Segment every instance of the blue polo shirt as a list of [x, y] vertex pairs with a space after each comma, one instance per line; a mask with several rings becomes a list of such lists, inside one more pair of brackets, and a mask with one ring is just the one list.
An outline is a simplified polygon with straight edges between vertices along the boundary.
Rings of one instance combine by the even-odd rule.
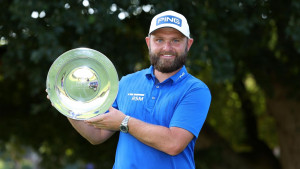
[[153, 67], [151, 67], [123, 77], [120, 81], [118, 95], [113, 106], [127, 115], [148, 123], [169, 127], [179, 127], [187, 130], [195, 136], [185, 149], [179, 155], [172, 156], [144, 144], [128, 133], [120, 133], [115, 160], [114, 169], [195, 169], [194, 154], [194, 148], [196, 140], [206, 118], [209, 108], [211, 100], [211, 95], [207, 86], [200, 80], [189, 74], [184, 65], [181, 70], [160, 84], [153, 73]]

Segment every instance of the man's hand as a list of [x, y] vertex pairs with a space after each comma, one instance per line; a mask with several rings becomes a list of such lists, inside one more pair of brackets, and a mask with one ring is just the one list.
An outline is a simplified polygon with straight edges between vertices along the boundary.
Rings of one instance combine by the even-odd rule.
[[[49, 97], [47, 89], [45, 89], [45, 91], [47, 94], [47, 96], [46, 96], [49, 101], [50, 99], [50, 97]], [[53, 103], [51, 101], [51, 105], [54, 107]]]
[[47, 94], [47, 99], [50, 99], [48, 93], [47, 89], [45, 89], [45, 91]]
[[112, 107], [110, 107], [109, 110], [109, 112], [95, 117], [87, 120], [85, 120], [85, 122], [97, 128], [105, 129], [113, 131], [119, 131], [119, 128], [122, 121], [125, 117], [126, 115], [120, 111]]

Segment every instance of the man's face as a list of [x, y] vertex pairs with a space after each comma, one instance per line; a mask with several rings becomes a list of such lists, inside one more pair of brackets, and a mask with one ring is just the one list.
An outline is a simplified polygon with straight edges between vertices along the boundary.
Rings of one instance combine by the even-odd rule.
[[170, 73], [175, 71], [182, 67], [185, 63], [186, 57], [189, 50], [193, 42], [193, 39], [189, 39], [186, 37], [181, 33], [175, 29], [171, 28], [160, 28], [152, 33], [149, 37], [146, 37], [146, 41], [148, 46], [151, 65], [153, 65], [155, 69], [163, 73]]

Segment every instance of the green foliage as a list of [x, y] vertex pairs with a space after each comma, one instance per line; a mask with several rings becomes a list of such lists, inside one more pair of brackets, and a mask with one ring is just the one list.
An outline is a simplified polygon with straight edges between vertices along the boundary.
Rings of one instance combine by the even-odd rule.
[[[294, 90], [300, 86], [299, 72], [300, 56], [300, 1], [292, 0], [287, 2], [258, 0], [232, 1], [199, 1], [169, 0], [165, 1], [155, 0], [133, 0], [129, 1], [117, 0], [107, 0], [101, 1], [89, 0], [87, 5], [82, 0], [72, 1], [64, 0], [60, 1], [12, 0], [10, 1], [0, 1], [0, 9], [3, 13], [0, 17], [0, 157], [8, 156], [1, 152], [21, 153], [29, 147], [39, 154], [42, 158], [42, 165], [46, 168], [60, 167], [77, 162], [81, 165], [91, 163], [100, 168], [111, 168], [117, 140], [117, 135], [102, 146], [92, 146], [77, 134], [64, 117], [51, 107], [44, 91], [47, 73], [54, 60], [65, 51], [79, 47], [88, 47], [100, 51], [110, 59], [116, 67], [120, 77], [127, 74], [149, 66], [148, 55], [148, 50], [144, 40], [147, 35], [151, 19], [154, 15], [162, 11], [170, 9], [184, 14], [188, 19], [194, 41], [187, 63], [190, 72], [204, 81], [210, 87], [213, 98], [211, 108], [207, 122], [239, 152], [248, 151], [251, 146], [246, 142], [249, 138], [248, 127], [244, 120], [246, 115], [242, 105], [244, 101], [234, 83], [239, 81], [246, 86], [247, 99], [254, 105], [253, 112], [257, 121], [258, 129], [258, 138], [265, 142], [272, 148], [278, 145], [274, 119], [267, 114], [266, 105], [266, 99], [274, 94], [273, 85], [278, 84], [284, 86], [289, 93], [291, 98], [299, 98], [299, 90]], [[212, 163], [220, 161], [217, 149], [206, 153], [213, 159]], [[198, 168], [211, 168], [210, 163], [201, 163]], [[8, 155], [10, 159], [21, 158], [16, 156]]]

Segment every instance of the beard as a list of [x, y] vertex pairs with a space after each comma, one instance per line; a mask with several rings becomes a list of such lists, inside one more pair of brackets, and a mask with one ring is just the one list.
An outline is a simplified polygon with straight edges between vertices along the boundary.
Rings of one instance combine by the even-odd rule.
[[[179, 55], [179, 54], [175, 52], [161, 52], [155, 53], [151, 52], [151, 49], [149, 49], [149, 53], [150, 61], [151, 65], [157, 70], [163, 73], [170, 73], [175, 71], [179, 69], [184, 65], [185, 65], [186, 59], [188, 52], [187, 47], [183, 53]], [[173, 59], [164, 59], [160, 57], [162, 55], [172, 55], [176, 57]]]

